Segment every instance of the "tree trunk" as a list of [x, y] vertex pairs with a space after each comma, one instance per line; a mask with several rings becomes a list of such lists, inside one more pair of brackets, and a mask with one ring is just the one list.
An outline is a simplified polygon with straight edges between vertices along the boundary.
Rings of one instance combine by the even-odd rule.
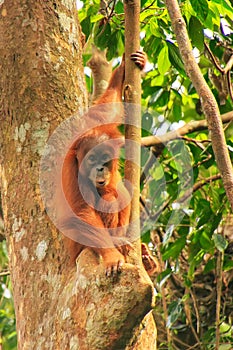
[[[9, 261], [13, 290], [17, 323], [18, 349], [137, 349], [155, 349], [156, 330], [150, 313], [141, 324], [144, 317], [150, 310], [153, 293], [153, 287], [143, 268], [126, 265], [118, 280], [106, 279], [101, 265], [92, 251], [86, 250], [80, 255], [76, 270], [68, 266], [61, 235], [47, 216], [40, 194], [39, 177], [40, 159], [48, 138], [59, 123], [76, 111], [78, 115], [82, 115], [87, 104], [81, 56], [82, 49], [80, 39], [81, 35], [74, 0], [49, 1], [10, 0], [0, 3], [0, 86], [1, 92], [0, 115], [0, 135], [1, 187], [4, 217], [9, 254]], [[53, 197], [53, 188], [51, 188], [51, 197]]]
[[133, 242], [133, 249], [130, 255], [130, 262], [137, 263], [141, 260], [140, 227], [140, 207], [139, 203], [140, 193], [140, 174], [141, 152], [141, 72], [130, 58], [130, 55], [140, 49], [140, 0], [124, 0], [125, 24], [125, 52], [126, 60], [125, 65], [126, 69], [125, 74], [125, 89], [124, 93], [125, 109], [125, 120], [126, 124], [125, 129], [125, 151], [126, 155], [125, 168], [125, 178], [132, 186], [133, 192], [131, 204], [131, 224], [127, 234]]

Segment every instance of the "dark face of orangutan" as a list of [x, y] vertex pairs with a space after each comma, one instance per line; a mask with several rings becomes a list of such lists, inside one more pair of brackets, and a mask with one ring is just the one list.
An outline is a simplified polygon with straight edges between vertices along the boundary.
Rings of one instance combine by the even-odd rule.
[[[90, 150], [84, 157], [81, 163], [79, 168], [79, 172], [82, 177], [88, 178], [91, 182], [97, 189], [102, 188], [108, 185], [111, 179], [114, 159], [114, 150], [110, 146], [104, 145], [98, 145]], [[78, 161], [79, 163], [79, 157], [77, 154]]]

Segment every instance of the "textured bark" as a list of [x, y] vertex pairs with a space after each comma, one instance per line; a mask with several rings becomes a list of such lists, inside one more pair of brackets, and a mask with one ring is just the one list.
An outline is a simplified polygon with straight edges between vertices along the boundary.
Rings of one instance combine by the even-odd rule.
[[[151, 302], [153, 298], [153, 288], [147, 274], [144, 270], [129, 264], [125, 265], [121, 274], [116, 278], [106, 278], [104, 272], [104, 267], [100, 264], [97, 256], [90, 250], [86, 249], [80, 255], [77, 262], [77, 273], [73, 269], [68, 277], [68, 282], [61, 296], [58, 309], [60, 314], [59, 319], [64, 320], [60, 325], [62, 329], [58, 331], [64, 334], [64, 330], [68, 329], [71, 317], [77, 333], [73, 334], [78, 340], [80, 350], [99, 350], [103, 349], [120, 350], [126, 349], [155, 350], [156, 331], [153, 319], [151, 314], [146, 315], [151, 309]], [[65, 349], [67, 345], [62, 339], [58, 349]], [[64, 313], [69, 313], [69, 318], [64, 319]]]
[[[61, 350], [109, 349], [110, 342], [113, 350], [119, 344], [128, 349], [153, 349], [153, 341], [146, 348], [147, 336], [154, 336], [155, 327], [149, 314], [144, 322], [144, 326], [139, 324], [151, 307], [153, 288], [144, 271], [127, 265], [118, 281], [105, 280], [101, 265], [90, 251], [83, 252], [79, 260], [77, 273], [67, 265], [67, 260], [61, 236], [47, 216], [40, 196], [39, 175], [40, 161], [47, 139], [58, 125], [75, 111], [82, 116], [87, 103], [81, 55], [80, 30], [74, 0], [47, 1], [17, 0], [0, 1], [0, 88], [1, 92], [0, 113], [0, 142], [1, 186], [5, 227], [9, 251], [9, 262], [12, 281], [18, 332], [18, 349], [52, 349]], [[48, 167], [48, 176], [53, 169]], [[55, 188], [51, 188], [51, 199]]]
[[140, 256], [141, 252], [140, 243], [140, 225], [139, 221], [140, 213], [139, 199], [140, 193], [140, 173], [141, 139], [141, 73], [139, 69], [130, 58], [130, 55], [140, 49], [140, 0], [124, 0], [125, 22], [125, 55], [126, 59], [125, 64], [125, 87], [124, 96], [126, 116], [125, 119], [125, 138], [126, 142], [125, 147], [126, 156], [125, 167], [125, 177], [131, 184], [133, 189], [131, 217], [132, 224], [128, 234], [131, 238], [135, 237], [133, 254], [131, 254], [130, 258], [132, 262], [137, 263], [141, 261]]
[[85, 90], [77, 14], [74, 1], [44, 1], [10, 0], [0, 4], [0, 89], [1, 93], [0, 116], [1, 183], [4, 218], [8, 245], [10, 270], [12, 279], [18, 336], [18, 349], [56, 349], [56, 342], [59, 336], [56, 331], [56, 314], [50, 311], [55, 309], [60, 290], [64, 288], [63, 265], [65, 261], [60, 235], [46, 217], [40, 195], [39, 184], [39, 169], [40, 159], [48, 137], [59, 122], [76, 110], [82, 113], [85, 105]]

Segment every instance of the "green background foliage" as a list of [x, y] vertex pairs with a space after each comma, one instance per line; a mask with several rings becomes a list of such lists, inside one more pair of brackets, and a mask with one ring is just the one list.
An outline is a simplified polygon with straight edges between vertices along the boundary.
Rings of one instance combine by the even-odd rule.
[[17, 345], [15, 325], [15, 320], [14, 307], [12, 298], [11, 289], [10, 277], [7, 273], [8, 258], [7, 257], [6, 242], [2, 241], [0, 244], [0, 270], [3, 274], [5, 271], [5, 275], [0, 277], [0, 344], [4, 350], [12, 350], [17, 349]]

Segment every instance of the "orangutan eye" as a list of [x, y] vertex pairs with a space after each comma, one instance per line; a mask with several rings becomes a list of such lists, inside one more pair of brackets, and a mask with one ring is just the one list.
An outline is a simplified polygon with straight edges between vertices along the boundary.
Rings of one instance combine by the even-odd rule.
[[109, 154], [106, 153], [102, 155], [102, 162], [105, 163], [109, 162], [110, 160], [111, 159]]
[[90, 163], [94, 163], [96, 161], [96, 157], [94, 155], [90, 155], [88, 158], [88, 162]]

